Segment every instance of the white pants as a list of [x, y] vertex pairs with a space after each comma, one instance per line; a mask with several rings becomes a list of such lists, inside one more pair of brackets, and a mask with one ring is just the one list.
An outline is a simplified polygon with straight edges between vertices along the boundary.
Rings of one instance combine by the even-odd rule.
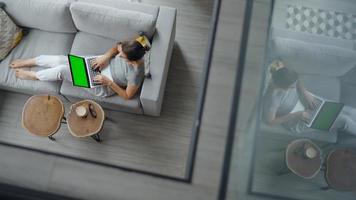
[[60, 55], [42, 55], [35, 58], [36, 64], [38, 66], [45, 67], [48, 69], [44, 69], [36, 72], [36, 77], [41, 81], [50, 81], [67, 80], [71, 82], [71, 76], [70, 72], [68, 59], [66, 56]]
[[352, 107], [348, 106], [344, 106], [344, 108], [336, 119], [330, 131], [333, 132], [343, 131], [348, 133], [351, 134], [356, 135], [356, 109]]
[[[36, 64], [38, 66], [44, 67], [47, 68], [36, 72], [36, 77], [41, 81], [51, 81], [66, 80], [72, 82], [70, 69], [69, 66], [69, 62], [67, 56], [59, 55], [42, 55], [35, 58]], [[88, 88], [83, 88], [87, 91], [94, 96], [105, 97], [115, 94], [115, 93], [106, 86], [100, 86], [102, 87]]]

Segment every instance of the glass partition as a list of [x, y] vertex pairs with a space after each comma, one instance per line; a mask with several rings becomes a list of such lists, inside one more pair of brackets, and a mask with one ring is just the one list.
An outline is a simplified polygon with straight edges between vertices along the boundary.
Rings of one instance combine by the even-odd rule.
[[249, 24], [248, 41], [246, 45], [242, 44], [240, 61], [245, 61], [238, 66], [243, 76], [236, 80], [236, 110], [232, 110], [231, 120], [229, 138], [226, 153], [232, 155], [226, 157], [224, 171], [225, 179], [223, 175], [220, 197], [227, 199], [295, 199], [301, 200], [334, 199], [356, 199], [356, 114], [356, 2], [348, 0], [337, 1], [327, 0], [300, 1], [288, 0], [255, 0], [247, 8], [246, 19]]

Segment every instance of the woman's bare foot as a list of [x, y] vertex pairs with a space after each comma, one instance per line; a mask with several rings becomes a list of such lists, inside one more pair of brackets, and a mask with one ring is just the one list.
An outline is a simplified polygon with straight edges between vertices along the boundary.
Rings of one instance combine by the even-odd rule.
[[20, 79], [31, 80], [38, 80], [37, 76], [36, 78], [36, 73], [32, 71], [28, 71], [21, 69], [15, 69], [15, 73], [16, 77]]
[[29, 59], [17, 59], [11, 62], [10, 66], [11, 68], [15, 68], [30, 67], [36, 65], [36, 60], [33, 58]]

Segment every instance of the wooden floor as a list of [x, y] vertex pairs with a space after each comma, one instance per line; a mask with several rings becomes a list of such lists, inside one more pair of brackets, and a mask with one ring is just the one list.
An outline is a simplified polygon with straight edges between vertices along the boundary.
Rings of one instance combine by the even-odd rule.
[[250, 200], [264, 200], [269, 199], [273, 200], [275, 199], [264, 196], [251, 195], [250, 191], [250, 185], [251, 181], [250, 172], [256, 134], [256, 115], [255, 113], [261, 87], [262, 75], [263, 71], [264, 53], [265, 52], [268, 26], [268, 18], [270, 11], [271, 1], [267, 0], [255, 0], [254, 2], [249, 36], [249, 40], [247, 46], [246, 62], [242, 84], [242, 90], [239, 97], [240, 99], [239, 109], [236, 124], [235, 137], [229, 177], [229, 183], [227, 191], [227, 199]]
[[[158, 118], [148, 117], [112, 111], [106, 111], [106, 113], [114, 122], [106, 120], [101, 134], [102, 142], [98, 143], [91, 138], [76, 138], [69, 134], [67, 126], [63, 123], [60, 129], [54, 136], [57, 141], [50, 141], [49, 139], [30, 135], [26, 130], [21, 127], [21, 118], [22, 108], [26, 101], [30, 96], [26, 95], [1, 91], [0, 94], [3, 103], [0, 115], [0, 141], [49, 152], [115, 165], [166, 175], [177, 177], [183, 177], [184, 175], [188, 149], [190, 141], [190, 135], [193, 113], [179, 105], [179, 100], [175, 100], [176, 106], [172, 106], [172, 113], [166, 112], [162, 117]], [[70, 105], [69, 103], [64, 103], [67, 111]], [[173, 111], [177, 108], [181, 108], [177, 112]]]

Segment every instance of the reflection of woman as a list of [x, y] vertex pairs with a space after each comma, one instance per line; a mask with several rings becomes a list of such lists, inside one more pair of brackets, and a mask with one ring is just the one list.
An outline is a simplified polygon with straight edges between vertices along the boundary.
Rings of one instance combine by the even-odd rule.
[[[264, 98], [263, 115], [265, 122], [270, 125], [278, 125], [280, 124], [294, 132], [305, 132], [312, 131], [312, 129], [307, 127], [305, 121], [309, 119], [308, 110], [313, 110], [316, 106], [316, 101], [313, 94], [307, 91], [300, 80], [298, 79], [298, 75], [295, 71], [284, 66], [284, 64], [280, 61], [274, 61], [270, 66], [270, 72], [272, 76], [272, 80], [269, 84]], [[356, 109], [345, 105], [344, 107], [332, 126], [329, 132], [335, 132], [342, 131], [356, 135]]]
[[[95, 76], [93, 80], [103, 85], [102, 86], [93, 88], [87, 91], [96, 96], [107, 97], [116, 94], [125, 99], [129, 99], [133, 97], [139, 89], [144, 77], [144, 62], [143, 58], [149, 46], [145, 42], [146, 37], [141, 36], [133, 40], [118, 43], [112, 48], [107, 51], [104, 55], [97, 57], [93, 64], [93, 68], [100, 70], [107, 68], [110, 72], [108, 77], [102, 74]], [[15, 69], [16, 76], [21, 79], [37, 80], [42, 81], [56, 81], [65, 79], [71, 81], [70, 71], [69, 68], [67, 56], [42, 55], [35, 58], [16, 60], [11, 63], [10, 67]], [[36, 65], [48, 68], [36, 72], [28, 70], [24, 70], [19, 68], [31, 67]]]

